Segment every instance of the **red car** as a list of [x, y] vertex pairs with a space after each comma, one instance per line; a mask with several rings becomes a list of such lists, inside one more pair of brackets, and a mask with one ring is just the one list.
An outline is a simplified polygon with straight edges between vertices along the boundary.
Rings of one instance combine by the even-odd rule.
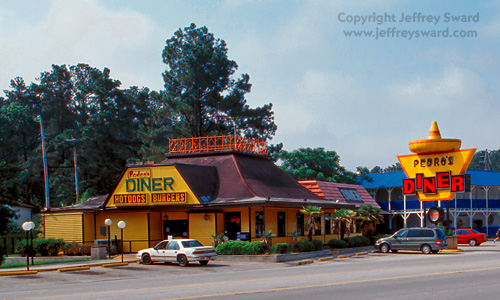
[[468, 244], [471, 246], [478, 246], [482, 243], [487, 241], [486, 235], [485, 233], [481, 233], [473, 229], [467, 228], [460, 228], [453, 231], [453, 236], [457, 236], [457, 243], [460, 244]]

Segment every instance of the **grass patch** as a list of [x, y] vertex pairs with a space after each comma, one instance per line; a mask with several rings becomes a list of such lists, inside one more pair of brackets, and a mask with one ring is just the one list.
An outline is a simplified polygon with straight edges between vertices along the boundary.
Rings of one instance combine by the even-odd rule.
[[[71, 259], [67, 260], [59, 260], [47, 261], [43, 261], [35, 262], [35, 265], [43, 265], [50, 264], [63, 263], [74, 262], [89, 261], [92, 259]], [[0, 265], [0, 268], [4, 268], [21, 267], [26, 266], [26, 262], [22, 262], [24, 263], [14, 263], [4, 264]], [[31, 261], [30, 264], [31, 266]]]

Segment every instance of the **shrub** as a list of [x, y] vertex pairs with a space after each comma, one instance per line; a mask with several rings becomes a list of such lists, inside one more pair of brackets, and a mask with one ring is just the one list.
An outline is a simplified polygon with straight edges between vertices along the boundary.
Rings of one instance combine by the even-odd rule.
[[319, 240], [312, 240], [312, 242], [314, 246], [314, 251], [319, 251], [323, 249], [323, 241]]
[[290, 248], [289, 244], [285, 243], [277, 243], [275, 246], [275, 252], [279, 254], [283, 254], [287, 252], [288, 252], [289, 248]]
[[349, 245], [346, 241], [342, 240], [332, 239], [328, 241], [327, 244], [330, 248], [335, 249], [341, 248], [345, 248], [349, 247]]
[[310, 241], [298, 241], [295, 245], [295, 249], [293, 249], [297, 252], [307, 252], [314, 251], [314, 243]]
[[64, 255], [72, 256], [77, 255], [77, 256], [90, 255], [91, 253], [91, 246], [89, 245], [82, 245], [75, 242], [65, 244], [62, 248]]
[[356, 247], [356, 242], [354, 238], [355, 237], [346, 237], [343, 239], [346, 243], [347, 241], [348, 247]]
[[216, 251], [217, 255], [252, 255], [263, 254], [266, 250], [266, 246], [262, 242], [258, 241], [251, 242], [231, 240], [217, 246]]
[[354, 247], [359, 247], [366, 246], [370, 245], [370, 239], [364, 236], [354, 236], [356, 237], [352, 237], [352, 239], [354, 242]]
[[[61, 239], [56, 239], [51, 238], [47, 239], [33, 239], [33, 252], [29, 255], [32, 256], [39, 254], [42, 256], [56, 256], [59, 252], [60, 248], [64, 245], [64, 241]], [[28, 251], [27, 247], [26, 240], [21, 240], [16, 246], [15, 252], [22, 255], [26, 255]]]

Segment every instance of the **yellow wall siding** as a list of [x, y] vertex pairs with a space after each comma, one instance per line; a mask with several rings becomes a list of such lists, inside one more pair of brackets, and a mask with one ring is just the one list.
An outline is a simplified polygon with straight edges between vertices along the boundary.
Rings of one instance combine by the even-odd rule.
[[95, 213], [85, 213], [83, 214], [84, 222], [83, 220], [84, 232], [84, 243], [87, 244], [93, 245], [96, 237], [96, 226], [94, 217]]
[[149, 247], [148, 240], [148, 233], [147, 212], [131, 212], [129, 213], [116, 213], [110, 214], [108, 218], [112, 220], [113, 224], [110, 226], [111, 232], [111, 238], [114, 239], [115, 237], [120, 240], [120, 229], [117, 225], [118, 221], [123, 221], [127, 224], [123, 231], [124, 248], [124, 252], [136, 252], [139, 250]]
[[77, 242], [82, 243], [83, 239], [82, 232], [83, 234], [82, 223], [82, 213], [69, 213], [65, 214], [48, 214], [44, 215], [45, 223], [45, 238], [60, 238], [67, 242]]
[[266, 208], [265, 211], [264, 215], [265, 223], [265, 231], [268, 232], [269, 232], [271, 229], [274, 234], [277, 234], [277, 212], [279, 211], [278, 209], [270, 208]]
[[150, 247], [154, 246], [162, 240], [163, 240], [162, 233], [162, 226], [163, 228], [162, 219], [162, 213], [152, 212], [151, 212], [149, 217], [150, 223]]
[[225, 229], [224, 220], [224, 214], [222, 213], [218, 213], [216, 214], [217, 218], [216, 225], [217, 234], [219, 234], [224, 233]]
[[189, 237], [198, 240], [202, 245], [207, 246], [212, 246], [212, 240], [211, 236], [216, 234], [215, 221], [215, 215], [212, 213], [207, 214], [209, 219], [210, 220], [204, 220], [205, 214], [199, 213], [189, 215]]

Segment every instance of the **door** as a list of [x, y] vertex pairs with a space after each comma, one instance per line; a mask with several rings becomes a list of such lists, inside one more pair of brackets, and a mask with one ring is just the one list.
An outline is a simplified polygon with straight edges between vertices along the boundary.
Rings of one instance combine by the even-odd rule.
[[225, 215], [225, 228], [226, 234], [230, 240], [236, 240], [238, 231], [239, 232], [241, 232], [241, 216], [240, 212], [226, 212]]
[[178, 251], [180, 248], [178, 244], [178, 241], [170, 241], [167, 246], [165, 252], [165, 261], [168, 262], [176, 262], [177, 259], [177, 255]]
[[408, 230], [404, 229], [402, 229], [395, 234], [391, 241], [391, 243], [390, 248], [394, 250], [402, 250], [406, 249], [406, 245]]
[[168, 243], [168, 241], [164, 241], [162, 242], [161, 242], [154, 247], [154, 249], [151, 254], [151, 259], [156, 262], [165, 262], [165, 254], [166, 256], [165, 250]]

